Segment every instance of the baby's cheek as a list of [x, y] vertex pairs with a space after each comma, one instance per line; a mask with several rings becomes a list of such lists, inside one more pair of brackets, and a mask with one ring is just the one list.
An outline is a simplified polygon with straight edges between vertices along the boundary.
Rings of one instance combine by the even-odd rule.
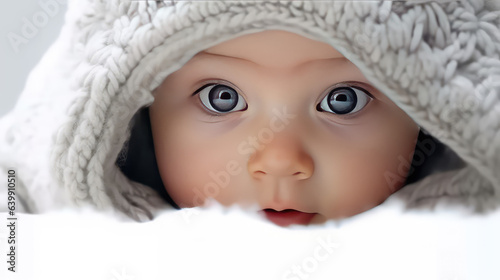
[[397, 146], [388, 139], [382, 142], [374, 141], [373, 136], [370, 143], [364, 143], [364, 145], [353, 145], [345, 144], [343, 150], [338, 150], [328, 158], [332, 161], [326, 164], [332, 167], [331, 172], [326, 173], [331, 177], [323, 181], [328, 182], [328, 188], [324, 188], [322, 194], [319, 199], [324, 207], [324, 215], [330, 218], [339, 218], [348, 217], [368, 210], [380, 204], [392, 194], [403, 183], [405, 174], [399, 177], [399, 181], [389, 180], [390, 174], [399, 174], [400, 164], [397, 156], [401, 154], [406, 154], [410, 152], [405, 145], [404, 149], [393, 147]]
[[378, 205], [389, 196], [391, 192], [383, 177], [385, 169], [380, 167], [376, 162], [366, 160], [347, 166], [350, 170], [344, 170], [342, 179], [342, 183], [335, 186], [335, 190], [330, 191], [331, 204], [330, 213], [334, 218], [347, 217], [366, 211]]
[[383, 180], [392, 193], [400, 189], [406, 180], [411, 168], [411, 164], [414, 152], [415, 145], [417, 136], [413, 137], [410, 137], [398, 139], [400, 141], [392, 143], [392, 148], [388, 147], [387, 150], [387, 156], [383, 158], [383, 166], [385, 166], [385, 169], [381, 170], [383, 176]]
[[180, 149], [172, 150], [169, 157], [164, 160], [162, 168], [161, 175], [167, 191], [175, 202], [181, 207], [190, 207], [203, 205], [204, 201], [208, 198], [212, 198], [223, 204], [231, 204], [234, 196], [232, 194], [236, 180], [241, 174], [243, 169], [240, 163], [233, 159], [235, 157], [223, 152], [228, 149], [218, 148], [209, 148], [197, 149], [193, 147], [188, 149]]
[[384, 191], [389, 190], [391, 194], [399, 189], [406, 179], [411, 163], [418, 134], [418, 128], [409, 120], [405, 121], [388, 119], [386, 125], [380, 127], [376, 130], [369, 131], [372, 133], [361, 139], [365, 139], [361, 146], [365, 151], [364, 162], [364, 169], [367, 173], [371, 173], [371, 178], [376, 186], [376, 190]]
[[175, 162], [167, 162], [168, 167], [161, 168], [160, 173], [166, 190], [179, 207], [190, 207], [199, 206], [194, 203], [194, 195], [196, 194], [196, 190], [202, 182], [200, 181], [198, 176], [193, 176], [194, 172], [190, 167], [185, 165], [180, 161]]

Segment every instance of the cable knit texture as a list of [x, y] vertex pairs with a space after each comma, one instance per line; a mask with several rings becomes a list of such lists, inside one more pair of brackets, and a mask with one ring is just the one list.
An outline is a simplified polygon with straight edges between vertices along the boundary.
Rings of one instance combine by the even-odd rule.
[[[199, 51], [244, 34], [273, 29], [285, 30], [330, 44], [356, 65], [370, 82], [392, 100], [423, 128], [456, 153], [467, 164], [463, 168], [433, 174], [406, 187], [396, 194], [407, 202], [408, 207], [432, 206], [440, 200], [447, 199], [479, 212], [495, 209], [500, 203], [500, 7], [497, 1], [472, 0], [452, 1], [364, 1], [147, 1], [85, 0], [70, 2], [65, 25], [58, 39], [31, 75], [16, 108], [0, 122], [2, 139], [0, 165], [4, 169], [15, 165], [23, 174], [20, 188], [26, 208], [35, 212], [67, 204], [91, 203], [100, 208], [115, 208], [137, 220], [148, 220], [164, 203], [154, 191], [125, 177], [115, 165], [115, 160], [129, 136], [129, 122], [139, 109], [154, 102], [153, 91], [169, 74], [178, 69]], [[51, 196], [51, 201], [35, 199], [42, 196]]]

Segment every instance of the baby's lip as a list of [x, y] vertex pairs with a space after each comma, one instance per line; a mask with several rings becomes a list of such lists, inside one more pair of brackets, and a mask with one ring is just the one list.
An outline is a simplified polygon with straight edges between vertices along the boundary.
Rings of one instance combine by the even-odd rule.
[[294, 224], [305, 225], [309, 224], [312, 219], [317, 213], [307, 213], [292, 209], [286, 209], [281, 211], [277, 211], [273, 209], [268, 208], [260, 211], [260, 212], [264, 213], [267, 219], [279, 226], [285, 227]]

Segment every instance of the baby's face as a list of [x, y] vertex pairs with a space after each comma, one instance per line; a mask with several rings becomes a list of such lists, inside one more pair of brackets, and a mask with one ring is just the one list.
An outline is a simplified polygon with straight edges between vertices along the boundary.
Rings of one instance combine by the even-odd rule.
[[329, 45], [288, 32], [272, 30], [243, 36], [217, 45], [197, 54], [179, 70], [169, 75], [155, 93], [155, 100], [150, 109], [151, 120], [157, 160], [161, 176], [168, 193], [181, 208], [202, 205], [205, 199], [212, 198], [224, 205], [257, 206], [270, 220], [279, 225], [320, 223], [326, 220], [348, 217], [375, 207], [400, 188], [406, 178], [418, 135], [418, 126], [395, 104], [370, 84], [357, 67]]

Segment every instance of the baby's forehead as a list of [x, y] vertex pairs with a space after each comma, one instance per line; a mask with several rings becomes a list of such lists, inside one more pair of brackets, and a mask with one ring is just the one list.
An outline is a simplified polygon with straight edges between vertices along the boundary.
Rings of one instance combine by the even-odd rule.
[[245, 60], [263, 66], [273, 68], [288, 68], [306, 63], [312, 63], [323, 60], [334, 59], [347, 60], [342, 54], [326, 43], [310, 39], [290, 32], [273, 30], [239, 36], [206, 49], [196, 55], [198, 56], [210, 54]]
[[[229, 63], [227, 65], [236, 66], [230, 71], [234, 72], [248, 66], [256, 69], [273, 68], [288, 71], [294, 69], [299, 69], [304, 73], [309, 71], [316, 72], [326, 72], [337, 73], [340, 71], [344, 73], [351, 73], [352, 80], [344, 82], [351, 82], [356, 81], [368, 85], [368, 89], [383, 102], [392, 103], [384, 94], [379, 91], [368, 81], [359, 68], [334, 48], [326, 43], [310, 39], [300, 35], [291, 32], [276, 30], [266, 31], [243, 35], [220, 43], [197, 53], [185, 66], [185, 72], [201, 71], [199, 65], [212, 65], [211, 63], [218, 60], [222, 60]], [[206, 69], [214, 69], [211, 66]], [[337, 79], [332, 77], [332, 81]]]

